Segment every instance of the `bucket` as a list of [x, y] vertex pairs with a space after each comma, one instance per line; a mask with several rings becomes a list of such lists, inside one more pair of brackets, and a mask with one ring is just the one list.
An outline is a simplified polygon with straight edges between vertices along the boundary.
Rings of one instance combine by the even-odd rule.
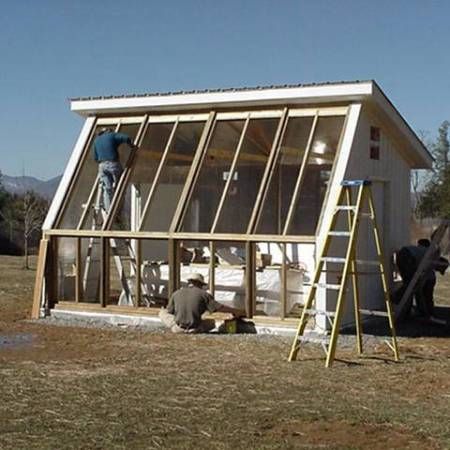
[[236, 334], [237, 332], [237, 320], [235, 319], [228, 319], [224, 321], [224, 325], [225, 331], [227, 334]]

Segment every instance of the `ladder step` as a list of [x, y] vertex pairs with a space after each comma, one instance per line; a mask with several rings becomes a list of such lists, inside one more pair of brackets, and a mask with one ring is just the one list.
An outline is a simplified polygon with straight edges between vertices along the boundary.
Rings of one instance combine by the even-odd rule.
[[328, 345], [330, 342], [330, 337], [328, 336], [323, 336], [323, 337], [317, 334], [318, 335], [314, 335], [310, 334], [312, 335], [303, 335], [298, 339], [302, 342], [308, 342], [318, 344]]
[[331, 231], [327, 234], [330, 236], [346, 237], [350, 237], [351, 233], [352, 232], [346, 231]]
[[358, 259], [354, 261], [358, 264], [372, 266], [379, 266], [380, 264], [380, 262], [379, 261], [369, 260], [360, 260]]
[[371, 310], [363, 309], [359, 309], [359, 312], [364, 315], [373, 316], [385, 317], [389, 317], [388, 313], [383, 311]]
[[347, 258], [339, 257], [322, 257], [321, 260], [325, 262], [336, 263], [345, 263], [346, 259]]
[[324, 315], [328, 317], [335, 317], [335, 312], [331, 312], [322, 310], [312, 309], [306, 309], [306, 313], [309, 315]]
[[318, 287], [327, 289], [332, 290], [339, 290], [341, 286], [342, 285], [336, 284], [320, 283], [316, 283], [312, 285], [317, 288]]
[[354, 205], [340, 205], [336, 206], [336, 211], [356, 211], [356, 206]]

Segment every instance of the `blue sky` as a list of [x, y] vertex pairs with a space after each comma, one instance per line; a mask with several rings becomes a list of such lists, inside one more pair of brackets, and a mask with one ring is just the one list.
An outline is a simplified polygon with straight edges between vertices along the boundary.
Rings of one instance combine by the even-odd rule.
[[440, 123], [450, 117], [450, 25], [450, 0], [299, 0], [295, 1], [241, 0], [213, 1], [89, 0], [4, 0], [0, 20], [0, 128], [2, 137], [0, 145], [0, 170], [7, 175], [32, 175], [44, 180], [62, 173], [83, 121], [69, 109], [68, 98], [80, 96], [245, 86], [338, 80], [375, 79], [416, 131], [423, 130], [434, 136]]

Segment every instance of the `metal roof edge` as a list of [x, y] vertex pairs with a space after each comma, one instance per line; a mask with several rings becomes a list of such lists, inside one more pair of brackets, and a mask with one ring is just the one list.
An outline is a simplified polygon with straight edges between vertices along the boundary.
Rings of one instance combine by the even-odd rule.
[[140, 111], [156, 109], [160, 110], [196, 108], [205, 108], [214, 105], [228, 106], [245, 105], [269, 105], [279, 103], [304, 103], [314, 101], [320, 102], [333, 101], [350, 101], [361, 100], [372, 94], [372, 81], [339, 82], [316, 84], [250, 88], [243, 88], [231, 90], [201, 91], [135, 96], [85, 98], [71, 100], [71, 110], [85, 116], [96, 114], [119, 113], [125, 110], [130, 109], [136, 112]]

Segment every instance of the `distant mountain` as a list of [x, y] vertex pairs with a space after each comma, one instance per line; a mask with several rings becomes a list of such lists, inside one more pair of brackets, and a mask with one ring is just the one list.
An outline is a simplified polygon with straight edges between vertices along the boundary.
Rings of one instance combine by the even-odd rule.
[[34, 177], [26, 176], [21, 176], [15, 177], [2, 174], [1, 180], [5, 190], [13, 194], [23, 194], [29, 190], [33, 191], [45, 198], [51, 200], [56, 192], [61, 176], [58, 176], [49, 180], [45, 181], [40, 180]]

